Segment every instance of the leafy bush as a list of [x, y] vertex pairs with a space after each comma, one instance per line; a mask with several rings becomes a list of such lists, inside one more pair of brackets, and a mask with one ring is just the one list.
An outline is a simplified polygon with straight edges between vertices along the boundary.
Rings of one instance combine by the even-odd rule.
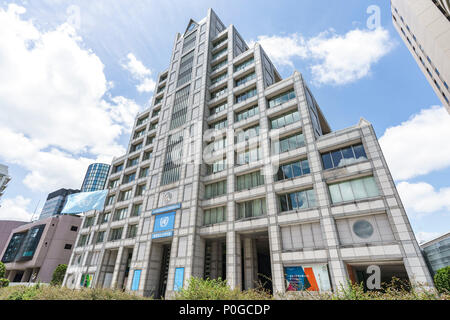
[[9, 285], [9, 281], [8, 279], [0, 278], [0, 288], [8, 287]]
[[67, 269], [67, 265], [65, 264], [59, 264], [54, 271], [50, 284], [56, 286], [61, 286], [63, 282], [65, 274]]
[[6, 268], [3, 262], [0, 261], [0, 278], [4, 278], [5, 277], [6, 269]]
[[208, 279], [204, 280], [199, 278], [192, 277], [189, 281], [187, 289], [183, 288], [175, 294], [175, 299], [180, 300], [268, 300], [273, 298], [267, 291], [260, 289], [254, 289], [246, 291], [241, 291], [238, 289], [231, 289], [227, 284], [227, 282], [221, 279]]
[[447, 266], [437, 271], [437, 272], [434, 277], [434, 281], [437, 289], [440, 293], [450, 293], [450, 266]]

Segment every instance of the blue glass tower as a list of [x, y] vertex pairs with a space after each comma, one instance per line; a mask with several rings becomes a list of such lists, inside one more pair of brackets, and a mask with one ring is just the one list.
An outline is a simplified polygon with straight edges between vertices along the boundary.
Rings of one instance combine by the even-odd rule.
[[98, 163], [94, 163], [89, 166], [86, 173], [81, 189], [81, 192], [91, 192], [101, 190], [103, 190], [109, 173], [110, 165], [106, 164]]

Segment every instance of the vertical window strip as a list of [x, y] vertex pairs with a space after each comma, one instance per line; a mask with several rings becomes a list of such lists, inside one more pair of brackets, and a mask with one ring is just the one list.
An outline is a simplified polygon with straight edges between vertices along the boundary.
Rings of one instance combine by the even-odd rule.
[[188, 101], [190, 89], [190, 85], [178, 91], [175, 95], [175, 99], [174, 104], [171, 121], [170, 128], [170, 130], [174, 129], [179, 127], [185, 123], [188, 106]]
[[194, 59], [194, 50], [183, 57], [182, 58], [180, 64], [179, 77], [178, 75], [177, 87], [178, 87], [190, 81], [192, 76], [193, 65]]
[[182, 158], [183, 136], [183, 131], [182, 131], [174, 135], [169, 136], [168, 145], [166, 151], [166, 157], [163, 169], [162, 180], [161, 184], [166, 185], [178, 181], [180, 177], [181, 165]]

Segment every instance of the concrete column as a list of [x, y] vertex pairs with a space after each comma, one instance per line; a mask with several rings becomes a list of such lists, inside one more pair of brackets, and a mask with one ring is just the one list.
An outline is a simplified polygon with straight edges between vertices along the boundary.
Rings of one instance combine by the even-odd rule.
[[239, 234], [233, 231], [229, 231], [227, 234], [227, 243], [226, 247], [227, 255], [226, 254], [227, 262], [227, 279], [228, 285], [232, 288], [236, 288], [242, 290], [242, 282], [241, 259], [241, 238]]
[[243, 242], [244, 248], [244, 273], [245, 271], [244, 278], [245, 283], [244, 288], [246, 290], [251, 289], [255, 287], [255, 275], [254, 268], [255, 270], [254, 259], [254, 251], [253, 240], [250, 238], [244, 238]]
[[11, 282], [12, 282], [16, 274], [16, 271], [14, 270], [10, 270], [9, 275], [8, 273], [8, 277], [7, 279]]
[[123, 247], [120, 247], [118, 250], [117, 258], [116, 259], [113, 274], [111, 284], [111, 288], [114, 288], [114, 290], [117, 286], [119, 275], [124, 249]]
[[21, 283], [22, 282], [29, 282], [31, 278], [32, 270], [33, 269], [26, 269], [22, 277]]

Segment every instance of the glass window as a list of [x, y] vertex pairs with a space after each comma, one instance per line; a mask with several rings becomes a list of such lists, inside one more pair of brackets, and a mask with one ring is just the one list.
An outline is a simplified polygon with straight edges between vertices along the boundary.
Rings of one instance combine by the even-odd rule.
[[379, 195], [379, 191], [375, 181], [373, 177], [366, 177], [364, 178], [356, 179], [331, 185], [329, 187], [331, 198], [333, 203], [337, 203], [341, 202], [357, 200], [366, 198], [375, 197]]
[[354, 146], [353, 147], [354, 152], [356, 160], [367, 160], [367, 156], [365, 152], [364, 148], [362, 144]]
[[351, 187], [353, 191], [355, 200], [356, 199], [362, 199], [367, 198], [367, 193], [364, 186], [364, 181], [360, 179], [356, 179], [358, 180], [353, 180], [349, 183], [351, 183]]
[[369, 197], [374, 197], [379, 196], [379, 191], [374, 178], [372, 177], [368, 177], [363, 179], [365, 187], [366, 187], [367, 193]]
[[341, 161], [343, 158], [341, 150], [339, 150], [331, 153], [331, 154], [333, 161], [334, 167], [338, 167], [342, 165]]
[[281, 211], [284, 212], [293, 210], [310, 208], [316, 206], [316, 200], [315, 193], [313, 189], [308, 190], [282, 195], [279, 196], [280, 202]]
[[333, 163], [331, 158], [331, 154], [329, 153], [327, 153], [322, 155], [322, 160], [324, 167], [324, 169], [329, 169], [333, 168]]
[[349, 148], [342, 149], [342, 154], [345, 160], [346, 159], [352, 159], [356, 158], [354, 156], [352, 147], [347, 147]]
[[355, 199], [352, 191], [351, 184], [350, 182], [344, 182], [340, 184], [341, 196], [342, 194], [343, 201], [350, 201]]
[[358, 220], [358, 221], [354, 223], [353, 228], [354, 233], [359, 237], [361, 238], [366, 239], [370, 238], [373, 234], [374, 233], [374, 229], [371, 223], [365, 220]]
[[293, 99], [296, 97], [295, 94], [294, 90], [292, 88], [292, 90], [275, 97], [271, 99], [269, 99], [269, 108], [272, 108], [277, 106], [283, 103]]

